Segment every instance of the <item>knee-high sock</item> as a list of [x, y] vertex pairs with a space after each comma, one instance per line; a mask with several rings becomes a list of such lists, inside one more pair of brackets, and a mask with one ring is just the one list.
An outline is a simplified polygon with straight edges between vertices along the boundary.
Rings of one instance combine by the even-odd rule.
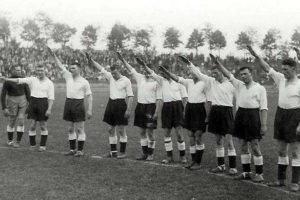
[[229, 164], [229, 168], [236, 168], [236, 150], [234, 149], [228, 149], [228, 154]]
[[36, 131], [29, 131], [29, 135], [30, 145], [32, 146], [36, 146]]
[[289, 158], [288, 156], [284, 157], [280, 157], [279, 155], [278, 160], [278, 172], [277, 176], [278, 180], [285, 180], [286, 178], [286, 171], [289, 164]]
[[225, 164], [225, 158], [224, 160], [225, 152], [224, 147], [220, 147], [222, 148], [216, 148], [217, 165], [220, 166], [224, 166]]
[[250, 167], [251, 161], [251, 155], [250, 153], [248, 154], [242, 154], [241, 157], [241, 161], [243, 169], [243, 172], [250, 172], [251, 170], [251, 165]]
[[48, 131], [46, 130], [42, 131], [41, 130], [41, 135], [40, 146], [44, 146], [42, 147], [46, 146], [47, 139], [48, 135]]
[[165, 149], [167, 153], [168, 158], [169, 157], [172, 157], [173, 155], [173, 146], [171, 137], [165, 137], [164, 140]]
[[263, 174], [263, 156], [253, 156], [254, 163], [256, 172], [256, 174]]
[[196, 161], [199, 165], [201, 163], [203, 154], [205, 147], [205, 145], [203, 144], [199, 145], [196, 145]]

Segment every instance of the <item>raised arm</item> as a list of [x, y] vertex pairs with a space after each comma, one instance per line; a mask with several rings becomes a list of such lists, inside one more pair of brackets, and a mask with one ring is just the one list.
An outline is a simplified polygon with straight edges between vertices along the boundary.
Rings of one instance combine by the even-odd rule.
[[176, 75], [167, 70], [165, 67], [161, 66], [159, 66], [159, 69], [169, 77], [173, 80], [177, 82], [179, 82], [179, 77]]
[[138, 58], [136, 58], [137, 62], [145, 69], [147, 73], [151, 75], [153, 79], [155, 79], [159, 84], [163, 84], [162, 83], [163, 78], [155, 73], [152, 69], [150, 69], [142, 59]]
[[294, 47], [293, 48], [297, 55], [297, 58], [300, 62], [300, 50], [298, 48]]
[[128, 65], [128, 63], [123, 57], [120, 52], [116, 52], [116, 53], [118, 57], [122, 62], [124, 64], [128, 71], [132, 72], [133, 68], [129, 63]]
[[92, 58], [86, 51], [85, 54], [88, 60], [89, 65], [90, 65], [100, 71], [101, 71], [105, 68], [102, 66], [93, 59]]
[[198, 79], [205, 81], [210, 80], [208, 79], [212, 78], [202, 73], [201, 72], [189, 59], [183, 56], [178, 56], [181, 60], [183, 63], [187, 64], [188, 68], [190, 68], [192, 73], [196, 76], [197, 76]]
[[229, 79], [230, 79], [231, 75], [231, 74], [223, 65], [214, 55], [210, 54], [209, 54], [212, 60], [216, 65], [218, 69], [223, 75]]
[[47, 47], [48, 51], [53, 58], [54, 58], [55, 62], [61, 71], [66, 71], [66, 69], [64, 65], [63, 65], [59, 59], [51, 49], [52, 48]]
[[247, 48], [251, 55], [255, 57], [256, 60], [258, 60], [260, 66], [265, 72], [269, 72], [270, 68], [271, 68], [268, 63], [263, 60], [263, 58], [258, 55], [253, 49], [250, 45], [247, 45]]

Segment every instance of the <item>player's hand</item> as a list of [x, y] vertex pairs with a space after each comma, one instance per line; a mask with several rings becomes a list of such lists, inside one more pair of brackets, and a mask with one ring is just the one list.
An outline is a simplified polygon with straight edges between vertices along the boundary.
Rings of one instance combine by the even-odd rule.
[[146, 63], [141, 59], [137, 57], [136, 56], [136, 60], [140, 65], [145, 66], [146, 66]]
[[160, 65], [159, 67], [158, 65], [158, 69], [163, 72], [165, 73], [169, 71], [164, 67]]
[[267, 125], [261, 125], [261, 129], [260, 133], [263, 137], [267, 132]]
[[296, 52], [298, 60], [300, 60], [300, 50], [298, 48], [294, 47], [293, 46], [293, 50]]
[[157, 120], [158, 116], [159, 115], [155, 112], [152, 117], [152, 120]]
[[191, 63], [188, 58], [187, 58], [184, 56], [179, 55], [178, 57], [182, 60], [181, 61], [188, 65], [192, 64]]
[[88, 61], [90, 62], [92, 58], [88, 52], [85, 52], [85, 55]]
[[126, 110], [124, 116], [126, 119], [129, 119], [131, 112], [130, 110]]
[[209, 54], [212, 61], [214, 63], [218, 65], [219, 63], [218, 64], [218, 60], [213, 54]]
[[50, 117], [51, 113], [51, 110], [48, 109], [45, 114], [46, 117]]
[[92, 118], [92, 111], [87, 111], [87, 118], [88, 120]]
[[3, 111], [4, 111], [4, 116], [7, 117], [9, 116], [9, 111], [6, 107]]
[[252, 56], [257, 57], [258, 57], [258, 56], [251, 46], [250, 45], [246, 45], [247, 49]]
[[296, 129], [296, 135], [300, 135], [300, 122]]
[[205, 119], [205, 124], [207, 125], [209, 120], [208, 115]]
[[54, 57], [55, 55], [51, 48], [47, 46], [47, 49], [50, 54], [50, 55]]
[[125, 63], [125, 61], [123, 57], [119, 51], [116, 52], [116, 53], [119, 59], [124, 63]]

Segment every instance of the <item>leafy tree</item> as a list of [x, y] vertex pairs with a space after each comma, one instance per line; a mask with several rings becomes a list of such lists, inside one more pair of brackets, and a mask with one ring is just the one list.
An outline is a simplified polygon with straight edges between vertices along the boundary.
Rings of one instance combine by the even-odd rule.
[[225, 37], [221, 31], [219, 30], [214, 31], [211, 35], [210, 40], [209, 44], [210, 43], [212, 50], [214, 50], [214, 49], [218, 50], [218, 51], [220, 57], [220, 50], [224, 48], [226, 45], [226, 41]]
[[85, 27], [82, 33], [81, 40], [81, 44], [87, 48], [88, 49], [92, 47], [93, 45], [94, 47], [96, 43], [98, 38], [97, 33], [98, 28], [91, 25], [89, 25]]
[[210, 53], [213, 49], [213, 47], [211, 43], [212, 39], [211, 41], [211, 37], [213, 33], [213, 28], [211, 24], [207, 23], [206, 23], [204, 28], [202, 30], [204, 33], [205, 39], [208, 45], [208, 47], [210, 51]]
[[53, 27], [52, 33], [51, 36], [54, 42], [57, 43], [59, 43], [63, 46], [61, 47], [65, 47], [67, 42], [69, 42], [70, 39], [72, 35], [74, 35], [76, 32], [77, 31], [76, 28], [71, 28], [69, 25], [60, 23], [55, 23]]
[[134, 46], [136, 47], [140, 47], [140, 46], [144, 48], [144, 52], [148, 51], [147, 50], [151, 45], [151, 39], [150, 41], [151, 34], [148, 30], [144, 29], [139, 29], [141, 30], [137, 30], [134, 35], [135, 39], [135, 41]]
[[42, 12], [38, 12], [35, 16], [35, 21], [37, 24], [40, 30], [40, 35], [41, 41], [43, 41], [46, 45], [51, 38], [51, 34], [53, 29], [53, 21], [46, 13]]
[[239, 33], [238, 38], [235, 42], [237, 46], [237, 49], [240, 50], [246, 50], [247, 48], [246, 46], [248, 45], [253, 46], [253, 42], [254, 43], [250, 37], [247, 33], [242, 31], [243, 32]]
[[300, 27], [297, 29], [295, 29], [293, 35], [291, 37], [291, 44], [296, 47], [299, 48], [300, 48]]
[[4, 41], [2, 42], [6, 42], [10, 36], [10, 26], [9, 22], [6, 18], [2, 17], [0, 19], [0, 38]]
[[277, 49], [278, 48], [277, 41], [281, 38], [280, 33], [281, 32], [277, 29], [270, 29], [265, 36], [263, 40], [263, 44], [261, 45], [261, 49], [265, 51], [267, 57], [271, 58], [273, 54], [273, 51]]
[[165, 39], [163, 45], [164, 48], [170, 48], [168, 49], [173, 50], [179, 46], [182, 42], [179, 38], [181, 35], [179, 31], [180, 30], [178, 30], [173, 27], [171, 27], [167, 29], [164, 35]]
[[194, 29], [188, 40], [188, 42], [186, 46], [186, 48], [191, 49], [195, 49], [196, 53], [197, 56], [198, 54], [198, 48], [204, 45], [204, 39], [205, 41], [204, 35], [201, 31], [200, 33], [197, 29]]
[[34, 42], [33, 43], [39, 38], [40, 34], [40, 30], [38, 26], [34, 20], [30, 19], [26, 19], [23, 23], [22, 29], [23, 29], [21, 33], [21, 38], [26, 41], [30, 42]]
[[125, 46], [125, 42], [130, 40], [131, 36], [131, 31], [126, 26], [119, 24], [115, 24], [112, 28], [110, 33], [107, 38], [108, 40], [108, 48], [109, 50], [113, 50], [118, 51], [124, 48]]

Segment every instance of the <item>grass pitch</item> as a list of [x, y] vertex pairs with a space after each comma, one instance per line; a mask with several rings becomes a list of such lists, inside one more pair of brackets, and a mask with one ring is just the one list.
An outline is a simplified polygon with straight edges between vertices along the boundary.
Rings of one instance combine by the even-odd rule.
[[[94, 100], [93, 118], [86, 123], [87, 141], [84, 148], [86, 154], [83, 158], [65, 157], [60, 153], [68, 150], [67, 123], [62, 120], [62, 114], [65, 97], [65, 84], [55, 84], [56, 96], [51, 117], [49, 121], [49, 136], [47, 148], [48, 152], [39, 153], [28, 150], [28, 134], [26, 133], [21, 144], [23, 148], [15, 149], [5, 147], [6, 139], [6, 120], [2, 115], [0, 118], [1, 122], [0, 127], [2, 131], [2, 144], [0, 148], [0, 157], [1, 161], [0, 170], [0, 200], [7, 200], [41, 200], [64, 199], [68, 200], [97, 199], [137, 199], [141, 200], [152, 199], [178, 199], [182, 200], [219, 199], [237, 200], [242, 199], [271, 199], [300, 199], [300, 193], [289, 193], [286, 187], [280, 190], [270, 188], [263, 185], [245, 181], [240, 182], [226, 176], [219, 176], [206, 172], [216, 165], [215, 152], [215, 137], [207, 132], [204, 137], [206, 147], [202, 161], [203, 169], [199, 171], [188, 171], [178, 164], [167, 166], [158, 164], [166, 155], [163, 144], [163, 133], [161, 127], [156, 130], [157, 145], [155, 152], [155, 161], [151, 163], [135, 161], [135, 157], [141, 154], [138, 129], [132, 126], [133, 117], [130, 121], [130, 125], [127, 130], [128, 134], [128, 146], [127, 150], [128, 158], [124, 160], [101, 158], [93, 158], [92, 156], [102, 156], [107, 154], [109, 150], [107, 129], [106, 124], [102, 122], [105, 107], [108, 100], [108, 86], [104, 84], [93, 84], [92, 88]], [[268, 90], [269, 111], [268, 118], [268, 133], [261, 142], [262, 150], [264, 157], [264, 173], [266, 181], [275, 180], [277, 171], [277, 159], [276, 144], [273, 138], [273, 122], [277, 105], [277, 94], [275, 88], [271, 87]], [[235, 140], [236, 149], [239, 156], [239, 143]], [[240, 170], [240, 160], [238, 156], [237, 163]], [[28, 123], [26, 123], [26, 130], [28, 130]]]

